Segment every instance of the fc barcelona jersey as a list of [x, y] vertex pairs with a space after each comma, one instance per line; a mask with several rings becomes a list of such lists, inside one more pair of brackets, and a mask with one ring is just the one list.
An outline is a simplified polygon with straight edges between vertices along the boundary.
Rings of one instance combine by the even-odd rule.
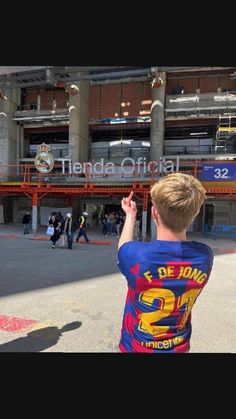
[[122, 326], [120, 345], [120, 351], [127, 352], [169, 353], [186, 352], [190, 349], [191, 325], [191, 310], [198, 296], [207, 282], [212, 268], [213, 258], [213, 253], [210, 247], [202, 243], [191, 241], [170, 241], [156, 240], [149, 243], [145, 243], [133, 241], [123, 244], [120, 248], [118, 254], [118, 266], [128, 282], [128, 288]]

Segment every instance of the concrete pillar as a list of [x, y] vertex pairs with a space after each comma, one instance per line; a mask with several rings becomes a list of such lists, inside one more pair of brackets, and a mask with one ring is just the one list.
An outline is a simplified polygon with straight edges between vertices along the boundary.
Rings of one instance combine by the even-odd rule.
[[[27, 156], [30, 150], [30, 143], [29, 138], [24, 138], [23, 136], [24, 151], [24, 157], [29, 157]], [[22, 129], [24, 130], [24, 128]], [[22, 132], [24, 133], [24, 131]]]
[[83, 209], [82, 202], [82, 198], [80, 197], [76, 197], [73, 199], [72, 206], [73, 216], [77, 217], [78, 215], [82, 213], [82, 207]]
[[69, 195], [69, 196], [66, 197], [66, 203], [67, 207], [72, 207], [73, 201], [73, 197]]
[[13, 201], [14, 197], [12, 196], [5, 196], [3, 199], [3, 207], [4, 223], [9, 223], [13, 221]]
[[142, 241], [145, 241], [146, 239], [147, 233], [146, 235], [147, 227], [147, 210], [143, 210], [142, 213]]
[[146, 191], [143, 196], [143, 203], [142, 220], [142, 241], [145, 241], [147, 238], [147, 218], [148, 200], [148, 194]]
[[21, 159], [24, 158], [24, 127], [22, 124], [20, 127], [20, 157]]
[[78, 93], [74, 95], [70, 95], [69, 102], [69, 157], [72, 161], [72, 163], [77, 162], [87, 162], [89, 157], [89, 99], [90, 81], [83, 81], [79, 82], [71, 83], [75, 85], [79, 88]]
[[20, 158], [24, 158], [27, 157], [27, 153], [29, 153], [30, 148], [30, 144], [29, 139], [25, 139], [24, 136], [24, 125], [21, 125], [20, 128]]
[[40, 113], [41, 105], [41, 96], [39, 93], [37, 96], [37, 109], [38, 115]]
[[157, 236], [157, 230], [156, 225], [153, 220], [152, 215], [151, 217], [151, 240], [156, 240]]
[[164, 82], [159, 85], [158, 82], [153, 86], [152, 91], [152, 96], [151, 119], [150, 142], [150, 161], [155, 161], [159, 162], [161, 156], [163, 158], [164, 140], [164, 131], [165, 127], [164, 120], [165, 117], [164, 112], [165, 101], [166, 79], [166, 73], [160, 72], [157, 76]]
[[37, 192], [34, 192], [32, 198], [32, 233], [35, 234], [37, 230], [38, 222], [38, 197]]
[[19, 166], [20, 150], [20, 126], [21, 125], [17, 124], [17, 148], [16, 152], [17, 168], [17, 176], [19, 176]]
[[66, 206], [72, 208], [72, 214], [75, 218], [76, 220], [77, 215], [81, 213], [82, 209], [82, 207], [81, 198], [76, 196], [77, 197], [73, 196], [70, 195], [66, 197]]
[[[6, 165], [17, 165], [17, 122], [12, 120], [13, 115], [17, 108], [20, 103], [20, 89], [10, 89], [11, 85], [10, 81], [7, 83], [5, 88], [2, 88], [4, 96], [8, 99], [6, 100], [0, 100], [0, 154], [1, 164]], [[5, 180], [14, 181], [16, 177], [16, 167], [8, 167], [10, 168], [5, 168], [6, 176], [7, 177], [1, 180]], [[8, 177], [11, 172], [12, 175]]]

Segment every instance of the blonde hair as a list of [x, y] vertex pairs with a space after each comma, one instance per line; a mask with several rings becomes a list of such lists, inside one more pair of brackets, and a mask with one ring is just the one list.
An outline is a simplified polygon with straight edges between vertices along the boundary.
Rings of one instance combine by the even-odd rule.
[[191, 223], [198, 214], [205, 199], [205, 190], [202, 185], [197, 179], [190, 175], [179, 173], [175, 173], [168, 175], [153, 185], [150, 192], [153, 204], [153, 205], [157, 210], [164, 225], [171, 230], [175, 232], [179, 232], [185, 230]]

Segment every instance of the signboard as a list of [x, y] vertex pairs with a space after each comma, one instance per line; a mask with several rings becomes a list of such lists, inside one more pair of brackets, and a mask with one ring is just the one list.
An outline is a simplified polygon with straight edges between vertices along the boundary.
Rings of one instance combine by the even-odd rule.
[[54, 166], [54, 159], [51, 153], [49, 153], [49, 146], [44, 143], [43, 143], [37, 147], [38, 153], [35, 158], [35, 166], [37, 170], [41, 173], [47, 173], [51, 172]]
[[204, 164], [202, 167], [201, 180], [204, 181], [236, 181], [236, 163], [212, 163], [210, 164]]
[[[157, 173], [165, 173], [174, 172], [179, 170], [179, 156], [176, 156], [176, 163], [172, 160], [166, 160], [165, 157], [160, 157], [159, 162], [155, 161], [146, 162], [146, 157], [139, 157], [137, 161], [131, 158], [127, 157], [122, 160], [120, 165], [116, 165], [112, 162], [105, 162], [104, 158], [102, 158], [98, 161], [93, 163], [89, 162], [75, 162], [74, 164], [70, 158], [60, 158], [62, 165], [62, 175], [66, 174], [71, 175], [71, 174], [84, 175], [88, 174], [98, 176], [117, 175], [121, 177], [128, 176], [128, 177], [141, 174], [145, 175]], [[38, 153], [35, 158], [35, 167], [41, 174], [50, 173], [54, 167], [54, 159], [52, 155], [49, 151], [50, 148], [47, 144], [43, 143], [37, 147]]]

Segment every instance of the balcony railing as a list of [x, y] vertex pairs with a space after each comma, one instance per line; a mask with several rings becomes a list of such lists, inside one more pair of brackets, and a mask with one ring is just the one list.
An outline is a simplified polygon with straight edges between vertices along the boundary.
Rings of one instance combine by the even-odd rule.
[[39, 173], [34, 164], [24, 162], [18, 165], [0, 165], [0, 183], [9, 182], [13, 183], [18, 182], [23, 185], [32, 183], [43, 184], [63, 184], [69, 186], [73, 186], [82, 184], [97, 183], [103, 184], [118, 183], [148, 182], [157, 180], [161, 177], [173, 172], [180, 172], [190, 174], [202, 180], [227, 181], [236, 181], [236, 158], [232, 160], [215, 159], [200, 161], [194, 158], [185, 160], [180, 158], [170, 159], [167, 156], [164, 161], [160, 162], [138, 163], [137, 162], [122, 164], [113, 164], [111, 168], [111, 161], [109, 165], [98, 163], [94, 164], [90, 162], [72, 164], [67, 161], [56, 161], [53, 170], [49, 173]]
[[211, 115], [217, 115], [231, 113], [236, 113], [236, 93], [225, 92], [221, 93], [211, 92], [213, 93], [197, 94], [191, 94], [169, 95], [166, 96], [166, 102], [165, 113], [166, 117], [190, 115], [196, 115], [200, 114]]
[[48, 103], [44, 103], [40, 105], [36, 103], [33, 103], [25, 105], [19, 105], [16, 112], [13, 115], [13, 120], [19, 121], [26, 122], [45, 120], [69, 120], [69, 104], [64, 102], [52, 102]]

